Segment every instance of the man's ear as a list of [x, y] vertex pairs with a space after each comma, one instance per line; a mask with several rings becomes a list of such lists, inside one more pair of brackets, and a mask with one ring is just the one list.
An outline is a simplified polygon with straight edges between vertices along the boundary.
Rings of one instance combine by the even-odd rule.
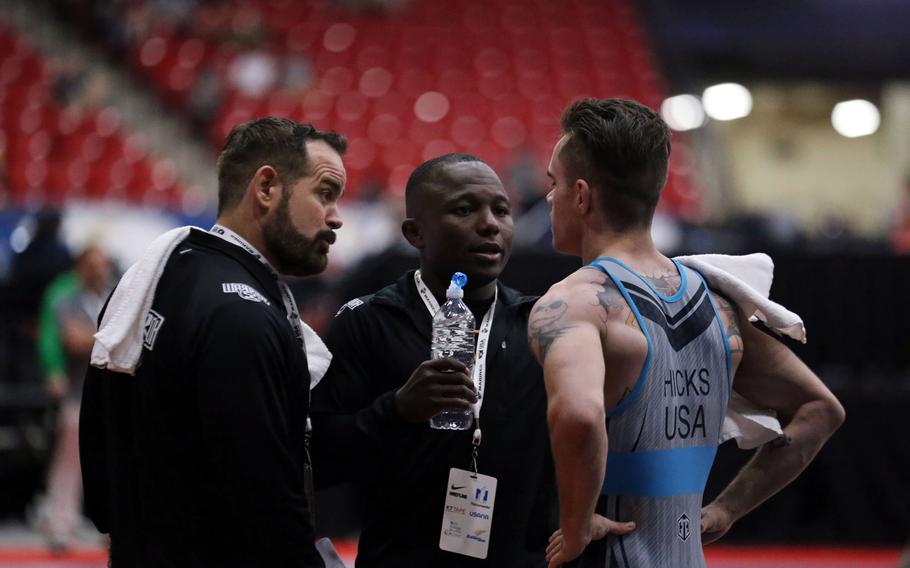
[[402, 222], [401, 229], [403, 235], [412, 246], [418, 249], [422, 249], [424, 246], [424, 239], [419, 225], [416, 219], [412, 218], [407, 218]]
[[593, 201], [594, 196], [592, 191], [585, 179], [578, 179], [575, 183], [575, 188], [576, 192], [575, 197], [575, 204], [579, 212], [583, 215], [587, 214], [594, 206]]
[[248, 186], [247, 191], [251, 193], [253, 198], [253, 202], [257, 205], [256, 209], [264, 213], [273, 208], [280, 200], [282, 193], [282, 184], [277, 172], [272, 166], [266, 165], [262, 165], [255, 173]]

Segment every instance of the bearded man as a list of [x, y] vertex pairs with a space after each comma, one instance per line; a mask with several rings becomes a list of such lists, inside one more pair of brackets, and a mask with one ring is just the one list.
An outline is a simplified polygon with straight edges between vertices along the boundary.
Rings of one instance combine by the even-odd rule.
[[[336, 207], [346, 180], [341, 156], [347, 146], [343, 137], [286, 119], [264, 118], [234, 127], [218, 160], [219, 201], [217, 223], [209, 232], [192, 229], [160, 261], [163, 271], [148, 293], [150, 307], [138, 315], [141, 356], [128, 367], [114, 365], [115, 357], [93, 355], [84, 388], [80, 441], [87, 513], [100, 531], [111, 535], [110, 566], [242, 566], [323, 567], [316, 548], [308, 491], [307, 418], [309, 406], [309, 377], [302, 327], [294, 299], [281, 275], [305, 276], [322, 272], [341, 220]], [[135, 302], [118, 300], [141, 282], [141, 274], [128, 272], [106, 307], [114, 319], [134, 308]], [[102, 315], [102, 331], [96, 337], [96, 350], [107, 332], [107, 318]]]

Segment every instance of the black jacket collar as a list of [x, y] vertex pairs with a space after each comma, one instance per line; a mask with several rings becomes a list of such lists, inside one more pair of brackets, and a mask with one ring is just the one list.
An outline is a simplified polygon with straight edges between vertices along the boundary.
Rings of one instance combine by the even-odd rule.
[[[415, 271], [411, 270], [402, 275], [396, 282], [380, 290], [373, 295], [371, 301], [378, 303], [399, 307], [408, 310], [417, 310], [429, 315], [417, 291], [413, 276]], [[519, 291], [506, 286], [501, 282], [497, 282], [499, 295], [497, 305], [508, 307], [536, 301], [538, 297], [522, 295]]]
[[[392, 307], [406, 312], [419, 332], [429, 340], [432, 334], [432, 319], [417, 291], [413, 275], [415, 271], [411, 270], [407, 272], [394, 283], [376, 292], [369, 301], [372, 303]], [[491, 332], [489, 353], [493, 355], [497, 351], [508, 333], [511, 326], [503, 318], [512, 319], [517, 311], [526, 304], [529, 310], [531, 304], [537, 300], [537, 296], [526, 296], [517, 291], [498, 282], [498, 290], [497, 311]]]
[[[279, 306], [283, 306], [283, 300], [275, 278], [271, 270], [244, 249], [202, 229], [192, 228], [189, 235], [183, 244], [205, 249], [228, 256], [240, 264], [262, 287], [262, 291], [268, 294]], [[176, 250], [182, 250], [179, 244]]]

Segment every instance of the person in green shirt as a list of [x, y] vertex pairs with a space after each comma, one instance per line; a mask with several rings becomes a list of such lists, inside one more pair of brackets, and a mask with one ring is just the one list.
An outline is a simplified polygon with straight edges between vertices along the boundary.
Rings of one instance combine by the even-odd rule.
[[42, 300], [38, 328], [38, 354], [49, 394], [59, 403], [56, 444], [48, 472], [46, 505], [39, 514], [39, 527], [53, 552], [66, 549], [78, 524], [82, 485], [78, 446], [78, 427], [82, 384], [94, 341], [97, 317], [111, 288], [111, 265], [107, 256], [98, 246], [89, 246], [79, 255], [74, 269], [56, 278], [48, 287]]
[[45, 292], [40, 306], [37, 339], [37, 348], [40, 366], [49, 392], [54, 398], [60, 398], [66, 390], [66, 361], [58, 327], [56, 311], [60, 301], [77, 293], [78, 289], [78, 283], [75, 271], [71, 270], [60, 275], [51, 282]]

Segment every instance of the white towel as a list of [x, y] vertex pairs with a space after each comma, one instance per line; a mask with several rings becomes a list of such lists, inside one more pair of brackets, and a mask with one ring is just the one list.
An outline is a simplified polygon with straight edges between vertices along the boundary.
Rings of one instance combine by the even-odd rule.
[[709, 254], [676, 257], [677, 261], [701, 273], [707, 281], [710, 287], [724, 294], [749, 316], [751, 321], [758, 319], [777, 333], [786, 335], [806, 344], [806, 331], [802, 319], [796, 314], [769, 299], [774, 267], [772, 259], [767, 255], [760, 252], [748, 255], [740, 256]]
[[[179, 227], [162, 234], [151, 243], [140, 260], [127, 270], [111, 297], [95, 338], [91, 356], [91, 365], [134, 376], [142, 351], [145, 319], [151, 307], [157, 286], [167, 262], [174, 250], [190, 233], [191, 227]], [[311, 390], [322, 379], [328, 369], [333, 356], [314, 330], [301, 320], [311, 380]]]
[[301, 319], [304, 342], [306, 349], [307, 359], [311, 382], [310, 383], [310, 389], [315, 388], [327, 372], [332, 360], [332, 354], [318, 334], [307, 324]]
[[109, 301], [97, 333], [91, 355], [91, 365], [117, 372], [133, 375], [142, 352], [145, 319], [151, 307], [157, 285], [169, 257], [178, 244], [189, 235], [190, 227], [179, 227], [166, 232], [154, 240], [143, 254], [142, 258], [128, 269], [117, 286]]
[[[806, 331], [803, 322], [799, 316], [768, 298], [773, 278], [773, 263], [770, 256], [760, 253], [741, 256], [711, 254], [676, 257], [676, 261], [702, 274], [711, 288], [723, 294], [738, 306], [752, 321], [759, 319], [774, 331], [806, 343]], [[738, 394], [734, 392], [724, 418], [720, 443], [734, 438], [741, 449], [754, 449], [782, 435], [782, 429], [774, 411], [760, 408]]]
[[734, 391], [725, 415], [719, 444], [732, 439], [736, 440], [738, 446], [742, 449], [753, 449], [779, 437], [783, 432], [774, 412], [762, 410]]

